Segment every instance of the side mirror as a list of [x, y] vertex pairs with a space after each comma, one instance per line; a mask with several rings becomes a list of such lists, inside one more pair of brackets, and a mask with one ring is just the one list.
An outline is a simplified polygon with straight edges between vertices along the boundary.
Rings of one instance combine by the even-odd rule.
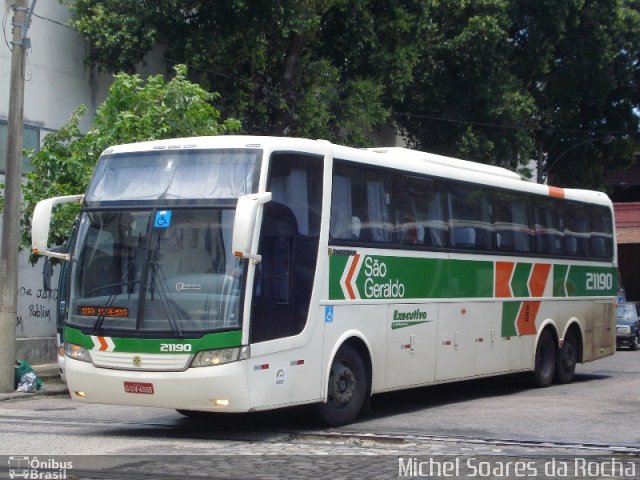
[[234, 221], [232, 244], [232, 251], [236, 257], [250, 259], [258, 263], [261, 259], [261, 256], [250, 250], [253, 242], [253, 236], [256, 225], [257, 213], [260, 206], [272, 200], [272, 192], [265, 192], [263, 193], [245, 195], [238, 198]]
[[68, 196], [54, 197], [40, 201], [36, 206], [32, 218], [32, 249], [33, 253], [50, 257], [57, 258], [67, 261], [70, 259], [70, 254], [56, 252], [54, 247], [53, 249], [47, 246], [53, 206], [60, 204], [76, 202], [81, 202], [85, 195], [70, 195]]

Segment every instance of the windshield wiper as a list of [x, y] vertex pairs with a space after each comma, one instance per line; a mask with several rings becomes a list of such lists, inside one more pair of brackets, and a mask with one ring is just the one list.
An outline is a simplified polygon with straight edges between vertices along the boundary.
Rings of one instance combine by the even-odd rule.
[[[122, 280], [118, 282], [97, 287], [86, 293], [85, 296], [88, 297], [94, 292], [102, 289], [118, 287], [122, 289], [123, 285], [127, 285], [129, 290], [128, 295], [131, 295], [131, 286], [141, 282], [138, 280], [127, 280], [131, 272], [131, 268], [126, 268]], [[110, 307], [121, 292], [114, 290], [109, 296], [103, 306], [103, 310], [99, 313], [95, 323], [94, 322], [93, 330], [94, 336], [100, 330], [105, 319], [108, 308]]]
[[151, 298], [153, 299], [154, 292], [157, 290], [161, 303], [166, 314], [171, 329], [177, 338], [183, 338], [184, 335], [176, 319], [178, 315], [188, 318], [188, 314], [181, 308], [178, 305], [174, 299], [170, 298], [166, 289], [166, 278], [162, 269], [155, 260], [150, 263], [150, 275], [152, 275], [151, 284]]

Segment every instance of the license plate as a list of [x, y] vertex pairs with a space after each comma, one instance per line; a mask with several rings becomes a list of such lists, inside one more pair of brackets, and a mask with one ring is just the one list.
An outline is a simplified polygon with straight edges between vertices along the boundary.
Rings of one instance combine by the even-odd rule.
[[124, 381], [124, 388], [125, 392], [135, 394], [143, 394], [154, 395], [154, 388], [152, 383], [134, 382], [130, 382]]

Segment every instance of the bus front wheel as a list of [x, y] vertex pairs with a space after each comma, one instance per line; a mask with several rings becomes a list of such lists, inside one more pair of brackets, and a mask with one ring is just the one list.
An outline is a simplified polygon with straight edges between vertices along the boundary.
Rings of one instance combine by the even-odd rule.
[[535, 365], [533, 375], [533, 381], [535, 386], [540, 387], [547, 387], [552, 383], [556, 367], [556, 345], [553, 337], [549, 330], [545, 329], [541, 334], [536, 348], [535, 361]]
[[364, 404], [367, 390], [366, 385], [367, 377], [363, 360], [357, 351], [349, 345], [345, 344], [337, 352], [330, 369], [327, 396], [327, 401], [319, 405], [319, 412], [322, 419], [330, 426], [341, 426], [352, 422], [359, 416]]
[[204, 411], [200, 411], [180, 409], [176, 409], [176, 412], [184, 416], [193, 419], [200, 420], [211, 419], [214, 414], [210, 412]]

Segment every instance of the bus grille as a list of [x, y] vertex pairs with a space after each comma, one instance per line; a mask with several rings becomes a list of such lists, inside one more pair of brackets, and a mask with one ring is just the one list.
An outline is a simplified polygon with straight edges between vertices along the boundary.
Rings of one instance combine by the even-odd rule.
[[191, 355], [177, 354], [153, 354], [147, 353], [135, 354], [131, 353], [109, 352], [91, 351], [91, 355], [94, 366], [104, 368], [128, 370], [151, 371], [182, 371], [187, 369], [191, 359]]

